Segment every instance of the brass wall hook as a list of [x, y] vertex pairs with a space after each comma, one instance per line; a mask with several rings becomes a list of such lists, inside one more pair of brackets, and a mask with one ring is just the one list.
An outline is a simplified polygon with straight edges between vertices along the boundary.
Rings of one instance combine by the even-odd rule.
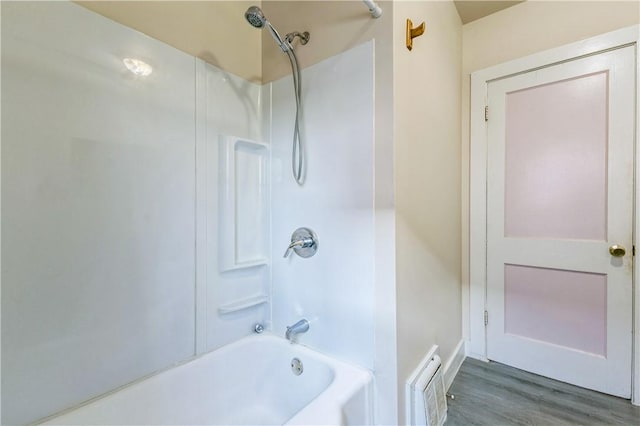
[[423, 21], [421, 24], [414, 28], [411, 20], [407, 18], [406, 25], [406, 46], [408, 50], [412, 51], [413, 42], [413, 38], [420, 36], [425, 32], [425, 24]]

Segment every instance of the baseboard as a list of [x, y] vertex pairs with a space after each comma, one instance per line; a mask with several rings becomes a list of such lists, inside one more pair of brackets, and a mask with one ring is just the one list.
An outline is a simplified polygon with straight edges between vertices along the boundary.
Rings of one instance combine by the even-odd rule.
[[470, 358], [482, 361], [487, 362], [490, 360], [483, 354], [476, 353], [471, 350], [472, 345], [471, 345], [469, 340], [467, 340], [466, 342], [465, 340], [466, 356], [468, 358]]
[[465, 343], [464, 339], [461, 339], [450, 358], [446, 362], [443, 369], [445, 386], [448, 391], [463, 362], [466, 357], [465, 350]]

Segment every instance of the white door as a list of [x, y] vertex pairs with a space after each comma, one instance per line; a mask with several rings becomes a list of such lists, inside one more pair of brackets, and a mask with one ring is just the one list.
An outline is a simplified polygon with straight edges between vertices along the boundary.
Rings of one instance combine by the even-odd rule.
[[627, 47], [492, 81], [488, 85], [487, 266], [487, 354], [489, 359], [580, 386], [627, 398], [631, 392], [632, 338], [632, 256], [635, 59], [634, 47]]

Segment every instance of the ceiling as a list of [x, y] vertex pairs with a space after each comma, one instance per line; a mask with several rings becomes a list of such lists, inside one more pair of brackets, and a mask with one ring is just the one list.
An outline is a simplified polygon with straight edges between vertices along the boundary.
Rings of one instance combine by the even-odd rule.
[[[262, 34], [246, 24], [243, 16], [245, 11], [251, 4], [268, 2], [270, 0], [196, 1], [117, 1], [109, 0], [99, 1], [75, 0], [78, 4], [171, 45], [187, 53], [240, 76], [250, 81], [262, 82], [262, 59], [259, 53]], [[468, 23], [519, 3], [520, 1], [459, 0], [454, 2], [462, 23]], [[331, 21], [331, 12], [327, 12], [323, 22]], [[353, 9], [362, 11], [362, 6], [356, 4]], [[290, 3], [292, 7], [302, 1]], [[243, 48], [243, 46], [255, 46], [251, 49]], [[343, 19], [341, 23], [349, 23]], [[343, 5], [341, 11], [347, 6]]]
[[491, 14], [515, 5], [524, 1], [495, 1], [473, 0], [456, 0], [454, 2], [461, 20], [463, 24], [479, 19]]

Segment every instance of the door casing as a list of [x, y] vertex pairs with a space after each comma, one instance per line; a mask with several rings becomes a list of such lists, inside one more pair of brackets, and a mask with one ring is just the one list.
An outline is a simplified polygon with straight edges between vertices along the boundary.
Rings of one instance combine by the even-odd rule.
[[[466, 344], [466, 356], [487, 361], [487, 339], [485, 326], [487, 254], [486, 248], [487, 236], [486, 228], [487, 218], [487, 127], [485, 119], [485, 111], [488, 82], [527, 72], [625, 46], [634, 46], [636, 54], [636, 111], [634, 132], [636, 141], [635, 158], [636, 169], [640, 162], [640, 153], [637, 144], [640, 115], [638, 104], [640, 97], [638, 47], [640, 43], [640, 25], [635, 25], [578, 42], [538, 53], [471, 73], [470, 132], [470, 183], [469, 298], [469, 307], [463, 306], [469, 319], [469, 335]], [[639, 255], [633, 258], [634, 269], [633, 292], [633, 352], [632, 403], [640, 406], [640, 280], [636, 279], [635, 273], [640, 265]], [[640, 178], [637, 170], [634, 175], [634, 231], [633, 240], [635, 245], [637, 231], [640, 227]]]

